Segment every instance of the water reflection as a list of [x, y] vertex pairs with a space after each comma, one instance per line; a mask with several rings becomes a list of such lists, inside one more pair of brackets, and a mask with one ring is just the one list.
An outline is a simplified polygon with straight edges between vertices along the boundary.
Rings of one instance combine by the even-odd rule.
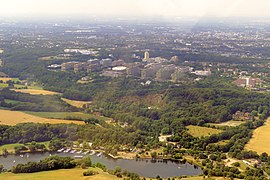
[[[155, 177], [158, 175], [164, 178], [168, 177], [172, 177], [184, 175], [197, 175], [202, 173], [202, 169], [197, 166], [185, 162], [177, 161], [166, 160], [156, 159], [138, 159], [132, 160], [120, 159], [116, 159], [110, 158], [105, 155], [98, 156], [94, 155], [90, 155], [93, 163], [99, 162], [104, 164], [109, 169], [113, 169], [118, 166], [131, 172], [133, 172], [145, 177]], [[18, 155], [9, 155], [5, 157], [0, 156], [0, 164], [3, 164], [6, 169], [13, 168], [11, 167], [20, 163], [26, 163], [30, 161], [38, 161], [47, 157], [51, 154], [47, 152], [45, 153], [26, 154], [22, 156]], [[65, 156], [74, 157], [74, 154], [68, 153], [56, 153], [60, 156]], [[82, 156], [88, 156], [86, 155], [79, 155]]]

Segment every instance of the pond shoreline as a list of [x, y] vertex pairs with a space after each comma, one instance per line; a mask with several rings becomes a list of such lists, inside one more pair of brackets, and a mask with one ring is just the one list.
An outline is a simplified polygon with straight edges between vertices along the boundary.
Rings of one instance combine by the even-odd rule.
[[[114, 159], [107, 155], [103, 154], [99, 156], [97, 155], [90, 155], [93, 164], [99, 162], [103, 164], [109, 169], [114, 169], [118, 166], [131, 172], [137, 173], [141, 176], [146, 177], [155, 177], [158, 175], [162, 177], [173, 177], [185, 175], [190, 176], [198, 175], [202, 173], [202, 169], [199, 166], [185, 162], [175, 161], [163, 159], [135, 159], [131, 160], [123, 159]], [[67, 156], [72, 157], [76, 159], [81, 158], [85, 156], [89, 156], [89, 155], [77, 154], [78, 153], [73, 154], [67, 153], [54, 153], [50, 154], [48, 151], [44, 153], [27, 153], [21, 156], [19, 155], [9, 155], [5, 157], [1, 156], [0, 158], [0, 162], [4, 165], [5, 169], [9, 169], [18, 164], [24, 164], [31, 161], [35, 161], [36, 162], [41, 160], [52, 155]]]

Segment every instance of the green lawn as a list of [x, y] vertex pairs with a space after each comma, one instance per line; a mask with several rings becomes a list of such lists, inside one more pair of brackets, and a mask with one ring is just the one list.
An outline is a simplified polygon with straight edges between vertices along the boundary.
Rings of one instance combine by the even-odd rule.
[[221, 141], [216, 142], [218, 143], [214, 143], [212, 144], [219, 145], [225, 145], [230, 141], [228, 140], [223, 140]]
[[0, 83], [0, 88], [4, 88], [8, 87], [8, 84], [4, 83]]
[[17, 104], [21, 102], [19, 101], [13, 100], [5, 99], [5, 102], [8, 103], [13, 104]]
[[109, 119], [105, 117], [101, 117], [91, 114], [87, 114], [80, 112], [34, 112], [26, 111], [25, 113], [32, 115], [41, 117], [46, 118], [58, 119], [75, 118], [83, 119], [83, 120], [91, 118], [95, 118], [100, 119], [105, 121]]
[[192, 125], [188, 126], [187, 125], [188, 133], [191, 135], [195, 137], [209, 136], [213, 134], [217, 134], [222, 132], [222, 130], [211, 128], [203, 127], [199, 126], [195, 126]]
[[80, 179], [87, 180], [91, 179], [92, 180], [117, 180], [122, 179], [104, 172], [97, 168], [89, 168], [91, 169], [99, 172], [99, 174], [92, 176], [83, 176], [83, 172], [87, 170], [85, 170], [80, 168], [75, 168], [73, 169], [64, 169], [51, 171], [47, 171], [35, 173], [25, 173], [21, 174], [5, 173], [0, 174], [0, 179], [11, 180], [67, 180], [65, 179], [72, 180], [76, 180]]
[[[28, 143], [24, 144], [26, 145], [18, 143], [13, 143], [15, 144], [8, 144], [0, 146], [0, 154], [1, 156], [2, 152], [3, 149], [7, 149], [9, 153], [14, 153], [14, 149], [16, 146], [20, 146], [21, 145], [26, 146], [30, 144]], [[47, 149], [48, 149], [49, 143], [49, 141], [45, 141], [47, 142], [36, 142], [39, 144], [44, 144]]]
[[6, 150], [10, 153], [14, 153], [14, 147], [21, 145], [24, 145], [22, 144], [17, 143], [13, 144], [9, 144], [0, 146], [0, 154], [2, 154], [3, 149], [8, 149]]
[[[18, 89], [23, 88], [26, 86], [24, 85], [18, 84], [14, 84], [14, 87]], [[8, 87], [8, 84], [6, 83], [0, 83], [0, 88], [4, 88]], [[41, 87], [35, 86], [29, 86], [28, 88], [30, 89], [39, 88]]]

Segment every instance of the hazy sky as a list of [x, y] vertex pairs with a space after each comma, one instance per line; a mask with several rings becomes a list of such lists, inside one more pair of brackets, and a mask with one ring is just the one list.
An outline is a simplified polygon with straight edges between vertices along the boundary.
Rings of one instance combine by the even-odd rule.
[[48, 15], [89, 15], [94, 15], [109, 16], [113, 15], [118, 16], [161, 16], [217, 16], [248, 16], [250, 17], [255, 16], [266, 17], [264, 16], [270, 17], [270, 0], [0, 0], [1, 4], [0, 9], [0, 16], [6, 15], [19, 16], [23, 14]]

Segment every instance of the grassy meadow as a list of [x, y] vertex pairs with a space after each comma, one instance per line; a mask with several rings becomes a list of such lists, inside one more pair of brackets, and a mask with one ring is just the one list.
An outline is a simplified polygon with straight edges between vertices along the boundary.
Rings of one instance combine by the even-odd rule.
[[[36, 89], [36, 88], [34, 89], [33, 87], [33, 89], [30, 87], [27, 89], [14, 89], [14, 91], [24, 93], [26, 93], [34, 95], [52, 95], [59, 94], [59, 93], [51, 91], [49, 91], [41, 89]], [[14, 87], [16, 88], [16, 86]]]
[[14, 153], [14, 148], [17, 146], [22, 145], [24, 144], [16, 143], [14, 144], [8, 144], [0, 146], [0, 154], [2, 154], [3, 149], [5, 149], [10, 153]]
[[188, 132], [191, 135], [195, 137], [209, 136], [213, 134], [217, 134], [222, 132], [222, 130], [210, 128], [198, 126], [189, 125], [191, 126], [187, 126]]
[[254, 130], [253, 134], [251, 139], [245, 147], [247, 150], [251, 150], [255, 151], [260, 154], [264, 152], [270, 154], [270, 118], [268, 118], [268, 119], [264, 125]]
[[70, 100], [65, 98], [61, 98], [61, 99], [72, 106], [76, 107], [81, 108], [84, 106], [82, 105], [89, 104], [91, 103], [91, 101], [82, 101]]
[[93, 114], [87, 114], [80, 112], [34, 112], [26, 111], [25, 113], [36, 116], [44, 118], [61, 119], [68, 119], [72, 118], [77, 119], [83, 119], [83, 120], [91, 118], [95, 118], [100, 119], [105, 121], [109, 119], [110, 118], [103, 117], [101, 116], [97, 116]]
[[21, 81], [17, 78], [0, 78], [0, 81], [4, 81], [2, 82], [5, 83], [10, 80], [12, 81], [16, 81], [14, 82], [19, 81]]
[[244, 121], [240, 121], [230, 120], [232, 121], [223, 122], [218, 124], [214, 123], [207, 123], [210, 125], [219, 127], [217, 126], [226, 126], [235, 127], [240, 125], [246, 122]]
[[[24, 144], [16, 143], [13, 144], [8, 144], [0, 146], [0, 156], [2, 153], [3, 149], [5, 149], [10, 153], [15, 153], [14, 148], [17, 146], [23, 145], [24, 146], [26, 145], [27, 147], [28, 143]], [[49, 145], [49, 141], [45, 141], [47, 142], [37, 142], [40, 144], [44, 144], [47, 149]]]
[[84, 124], [84, 122], [82, 121], [63, 120], [61, 120], [56, 118], [54, 119], [40, 117], [24, 113], [24, 112], [17, 111], [3, 110], [0, 109], [0, 124], [9, 125], [15, 125], [19, 123], [25, 123], [29, 122], [38, 123], [48, 123], [52, 124], [65, 123], [71, 123], [80, 124]]

